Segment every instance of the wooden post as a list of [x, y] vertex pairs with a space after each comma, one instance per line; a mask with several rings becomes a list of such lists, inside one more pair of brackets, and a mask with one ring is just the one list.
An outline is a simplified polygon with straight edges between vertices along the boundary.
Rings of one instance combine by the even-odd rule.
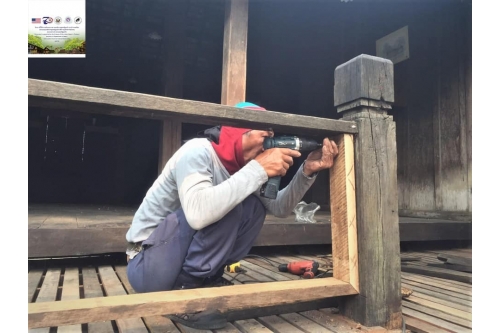
[[396, 133], [393, 118], [386, 113], [394, 101], [393, 65], [390, 60], [367, 55], [361, 55], [335, 68], [334, 103], [339, 113], [343, 112], [343, 120], [357, 121], [359, 133], [355, 138], [354, 150], [356, 189], [356, 207], [359, 265], [359, 295], [345, 298], [342, 303], [341, 313], [367, 326], [383, 326], [389, 329], [400, 329], [402, 325], [401, 303], [400, 260], [397, 172]]
[[[165, 58], [165, 63], [163, 69], [163, 95], [168, 97], [183, 98], [183, 83], [184, 71], [183, 58], [184, 52], [185, 22], [186, 5], [184, 1], [167, 1], [167, 7], [165, 23], [165, 40], [164, 44], [165, 50], [164, 54]], [[181, 145], [181, 131], [182, 123], [176, 119], [160, 120], [160, 137], [159, 148], [158, 173], [161, 173], [165, 165], [170, 158]]]
[[224, 33], [223, 56], [222, 84], [221, 95], [221, 104], [233, 106], [237, 103], [245, 101], [246, 93], [247, 42], [248, 20], [248, 0], [226, 0]]

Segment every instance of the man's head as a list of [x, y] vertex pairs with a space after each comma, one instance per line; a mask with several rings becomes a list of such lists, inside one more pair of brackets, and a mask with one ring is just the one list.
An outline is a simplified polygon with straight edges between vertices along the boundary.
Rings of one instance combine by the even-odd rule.
[[[249, 130], [243, 134], [242, 139], [243, 158], [245, 164], [254, 158], [263, 151], [263, 144], [265, 137], [273, 137], [274, 133], [272, 129], [266, 130]], [[249, 109], [266, 111], [266, 109], [255, 104], [247, 102], [240, 102], [235, 105], [235, 107]]]
[[[218, 140], [213, 140], [212, 145], [219, 158], [230, 174], [233, 174], [263, 151], [263, 146], [264, 138], [275, 135], [272, 129], [266, 130], [254, 130], [246, 128], [240, 128], [225, 126], [221, 126], [218, 136]], [[246, 102], [242, 102], [235, 105], [234, 107], [265, 111], [266, 109], [252, 103]]]

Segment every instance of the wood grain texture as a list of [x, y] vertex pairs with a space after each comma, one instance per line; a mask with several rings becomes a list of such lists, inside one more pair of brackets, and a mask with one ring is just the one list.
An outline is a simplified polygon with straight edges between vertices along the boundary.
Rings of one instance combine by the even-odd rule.
[[182, 123], [177, 120], [173, 119], [168, 119], [160, 122], [161, 131], [160, 132], [159, 157], [158, 160], [159, 163], [158, 168], [158, 174], [160, 174], [168, 161], [173, 155], [180, 147], [182, 143], [182, 136], [181, 138], [182, 130]]
[[[212, 288], [161, 292], [127, 295], [112, 296], [96, 299], [83, 299], [76, 301], [64, 301], [44, 303], [32, 303], [28, 305], [28, 323], [30, 328], [66, 325], [91, 321], [128, 319], [174, 313], [199, 311], [209, 308], [216, 308], [222, 311], [290, 304], [297, 302], [303, 302], [339, 296], [352, 295], [357, 292], [348, 284], [333, 278], [292, 281], [284, 281], [254, 285], [237, 285], [220, 288]], [[120, 289], [104, 282], [106, 292]]]
[[247, 44], [248, 24], [248, 0], [226, 0], [225, 15], [223, 50], [222, 82], [221, 95], [221, 104], [232, 106], [239, 102], [246, 101]]
[[[166, 317], [162, 316], [148, 316], [143, 318], [144, 322], [151, 333], [160, 333], [164, 332], [175, 333], [179, 331], [175, 325], [171, 320]], [[136, 292], [132, 287], [128, 279], [127, 274], [127, 266], [115, 266], [116, 273], [128, 294], [135, 294]]]
[[[128, 296], [123, 286], [111, 266], [102, 266], [104, 267], [99, 267], [98, 271], [101, 277], [103, 287], [108, 297], [104, 299], [106, 299], [110, 296]], [[122, 317], [116, 320], [116, 324], [120, 332], [121, 333], [149, 333], [144, 323], [141, 319], [136, 316], [129, 316], [127, 317]], [[96, 299], [92, 299], [92, 301], [96, 301]], [[92, 317], [87, 317], [88, 320]], [[88, 321], [94, 321], [93, 319]]]
[[351, 121], [338, 120], [308, 116], [296, 115], [271, 111], [264, 112], [257, 110], [243, 109], [224, 105], [136, 93], [76, 85], [64, 83], [32, 79], [28, 79], [28, 106], [55, 109], [62, 109], [81, 112], [141, 118], [162, 119], [174, 117], [180, 121], [201, 124], [225, 125], [241, 127], [249, 127], [257, 129], [263, 129], [271, 127], [276, 131], [287, 133], [295, 133], [299, 132], [305, 135], [329, 135], [337, 133], [357, 133], [356, 124]]
[[388, 59], [362, 54], [337, 67], [335, 71], [334, 100], [334, 105], [337, 106], [363, 98], [379, 101], [394, 102], [394, 74], [392, 62]]
[[[88, 299], [97, 297], [99, 298], [103, 296], [103, 291], [100, 283], [98, 279], [96, 269], [92, 267], [82, 268], [83, 288], [84, 298]], [[88, 323], [88, 328], [89, 332], [102, 333], [113, 333], [113, 327], [110, 321], [100, 321], [98, 322], [94, 322]]]
[[[48, 269], [45, 275], [43, 283], [41, 287], [38, 295], [35, 301], [37, 303], [51, 303], [56, 300], [58, 289], [61, 272], [60, 269]], [[46, 326], [42, 326], [33, 329], [30, 327], [29, 333], [49, 333], [51, 324]], [[28, 304], [33, 304], [32, 302]]]
[[[407, 308], [403, 308], [403, 315], [414, 318], [428, 323], [442, 329], [448, 330], [449, 332], [460, 333], [471, 333], [472, 330], [446, 321], [437, 317], [422, 313], [413, 309]], [[430, 331], [433, 332], [435, 331]]]
[[396, 154], [395, 125], [391, 116], [381, 112], [365, 109], [355, 112], [347, 118], [351, 120], [357, 119], [360, 132], [355, 142], [356, 203], [360, 276], [360, 297], [347, 298], [343, 310], [345, 315], [367, 326], [383, 326], [389, 329], [401, 328], [400, 263], [397, 182], [396, 175]]
[[[79, 272], [78, 268], [67, 268], [64, 273], [63, 285], [61, 299], [66, 301], [73, 300], [78, 300], [80, 295], [79, 284]], [[57, 333], [77, 333], [82, 332], [82, 327], [79, 323], [75, 325], [63, 326], [58, 327]]]
[[281, 314], [280, 317], [300, 328], [307, 332], [324, 333], [328, 333], [332, 331], [324, 327], [304, 316], [300, 314], [296, 313], [289, 313], [287, 314]]
[[354, 140], [352, 135], [346, 134], [337, 137], [336, 141], [339, 151], [339, 153], [333, 166], [330, 170], [331, 225], [332, 231], [333, 277], [349, 283], [357, 290], [359, 290], [358, 255], [356, 215], [356, 193], [355, 176], [354, 153]]
[[450, 331], [443, 329], [440, 328], [422, 320], [406, 316], [404, 316], [405, 323], [407, 328], [416, 333], [449, 333]]
[[41, 269], [38, 269], [34, 270], [30, 270], [28, 274], [28, 303], [32, 302], [37, 289], [40, 284], [42, 276], [44, 271]]

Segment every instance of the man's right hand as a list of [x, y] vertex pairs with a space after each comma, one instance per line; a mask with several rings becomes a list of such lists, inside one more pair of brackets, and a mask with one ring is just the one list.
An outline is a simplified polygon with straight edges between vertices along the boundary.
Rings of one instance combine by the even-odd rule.
[[287, 171], [293, 164], [293, 158], [300, 157], [301, 153], [298, 151], [287, 148], [271, 148], [273, 149], [268, 149], [263, 152], [256, 157], [255, 160], [262, 165], [267, 174], [269, 178], [277, 176], [285, 176]]

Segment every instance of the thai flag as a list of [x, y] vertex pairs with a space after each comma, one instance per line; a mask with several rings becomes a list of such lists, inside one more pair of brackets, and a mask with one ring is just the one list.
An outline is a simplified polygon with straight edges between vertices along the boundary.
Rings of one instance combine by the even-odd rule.
[[41, 23], [41, 18], [32, 18], [32, 23], [36, 24], [37, 23]]

